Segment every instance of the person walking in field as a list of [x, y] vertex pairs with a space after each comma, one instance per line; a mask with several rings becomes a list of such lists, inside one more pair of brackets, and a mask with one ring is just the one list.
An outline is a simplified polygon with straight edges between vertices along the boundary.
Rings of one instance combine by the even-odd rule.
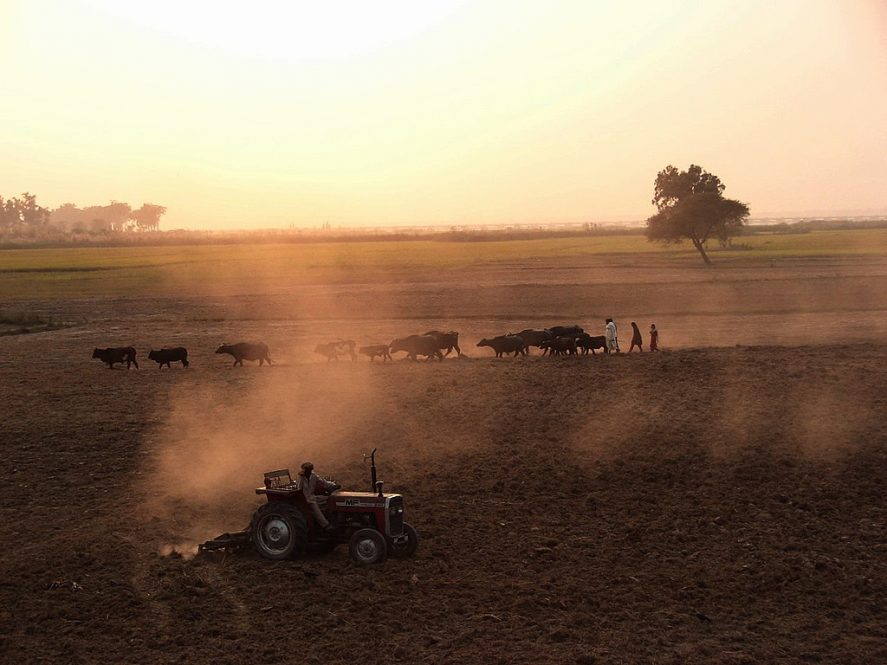
[[657, 329], [655, 324], [651, 324], [650, 329], [650, 339], [649, 350], [652, 352], [659, 351], [658, 347], [659, 333]]
[[618, 353], [619, 351], [617, 332], [617, 328], [615, 323], [612, 318], [606, 318], [605, 335], [608, 349], [610, 353]]
[[640, 331], [636, 322], [631, 322], [631, 324], [633, 331], [630, 349], [628, 350], [630, 354], [636, 346], [642, 354], [644, 349], [642, 348], [643, 342], [641, 331]]

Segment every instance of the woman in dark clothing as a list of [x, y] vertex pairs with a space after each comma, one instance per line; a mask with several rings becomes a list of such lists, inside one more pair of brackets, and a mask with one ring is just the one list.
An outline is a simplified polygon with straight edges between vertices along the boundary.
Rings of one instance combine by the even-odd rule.
[[631, 322], [633, 333], [629, 353], [637, 346], [640, 352], [644, 352], [642, 347], [643, 343], [642, 335], [636, 323], [637, 322]]

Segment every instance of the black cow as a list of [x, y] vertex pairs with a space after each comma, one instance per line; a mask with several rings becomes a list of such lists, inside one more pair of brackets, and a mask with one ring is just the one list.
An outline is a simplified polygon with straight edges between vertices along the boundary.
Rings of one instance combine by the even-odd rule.
[[609, 354], [605, 336], [591, 336], [587, 334], [584, 334], [576, 337], [576, 343], [577, 347], [582, 349], [586, 355], [590, 350], [593, 356], [595, 354], [595, 349], [602, 349], [605, 354]]
[[417, 355], [424, 355], [428, 361], [435, 357], [442, 361], [443, 357], [440, 351], [438, 340], [434, 337], [429, 335], [411, 335], [404, 338], [398, 338], [392, 341], [390, 345], [390, 352], [393, 353], [401, 351], [405, 351], [411, 360], [417, 360]]
[[148, 353], [148, 358], [158, 363], [158, 369], [161, 369], [164, 364], [171, 369], [171, 362], [176, 362], [180, 361], [186, 369], [189, 365], [187, 348], [181, 347], [169, 348], [171, 349], [164, 348], [158, 351], [152, 350]]
[[438, 339], [439, 349], [446, 349], [445, 356], [448, 356], [453, 349], [455, 349], [458, 356], [462, 357], [462, 353], [458, 343], [459, 332], [454, 331], [431, 331], [427, 332], [424, 334]]
[[93, 360], [97, 358], [108, 364], [108, 369], [113, 369], [113, 364], [126, 362], [128, 370], [132, 364], [138, 369], [139, 366], [136, 360], [136, 352], [135, 347], [111, 347], [103, 349], [95, 348], [92, 355]]
[[215, 354], [229, 354], [235, 358], [233, 366], [243, 366], [243, 360], [259, 361], [260, 366], [266, 362], [270, 365], [272, 364], [269, 353], [269, 348], [265, 343], [259, 342], [242, 342], [230, 345], [223, 344], [216, 350]]
[[553, 337], [575, 337], [585, 332], [583, 328], [577, 325], [571, 326], [554, 326], [547, 329], [551, 332]]
[[556, 337], [541, 343], [540, 348], [547, 349], [550, 356], [559, 355], [572, 355], [576, 354], [576, 338], [571, 336], [566, 337]]
[[483, 339], [476, 345], [479, 347], [489, 347], [494, 350], [497, 358], [501, 358], [503, 354], [513, 353], [516, 358], [518, 354], [527, 356], [527, 348], [525, 342], [520, 336], [514, 335], [503, 335], [488, 339]]
[[360, 354], [369, 356], [372, 362], [376, 356], [382, 356], [383, 362], [392, 359], [389, 352], [389, 347], [383, 344], [381, 345], [373, 345], [360, 347], [358, 351]]
[[532, 347], [540, 347], [543, 342], [553, 338], [552, 333], [548, 330], [525, 329], [515, 334], [522, 338], [527, 348]]

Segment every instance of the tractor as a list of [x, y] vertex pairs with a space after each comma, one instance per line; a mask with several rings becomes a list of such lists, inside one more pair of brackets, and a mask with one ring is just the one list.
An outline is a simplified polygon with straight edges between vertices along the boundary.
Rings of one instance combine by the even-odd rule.
[[276, 561], [300, 557], [307, 552], [326, 553], [341, 544], [348, 544], [350, 558], [358, 564], [366, 565], [383, 563], [389, 554], [398, 559], [414, 555], [418, 545], [418, 534], [412, 526], [404, 521], [404, 503], [401, 494], [387, 494], [383, 492], [383, 482], [377, 479], [374, 448], [368, 457], [371, 461], [371, 492], [339, 491], [337, 484], [329, 494], [323, 510], [330, 524], [328, 529], [320, 528], [302, 491], [298, 478], [294, 481], [287, 468], [264, 473], [264, 486], [256, 489], [256, 494], [266, 496], [267, 502], [255, 510], [248, 530], [223, 534], [200, 545], [199, 550], [203, 552], [224, 549], [239, 549], [250, 545], [264, 558]]

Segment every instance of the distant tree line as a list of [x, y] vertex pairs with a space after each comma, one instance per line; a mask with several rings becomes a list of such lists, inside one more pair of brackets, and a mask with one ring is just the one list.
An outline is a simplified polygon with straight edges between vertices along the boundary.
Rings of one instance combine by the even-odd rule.
[[18, 197], [5, 199], [0, 195], [0, 236], [11, 238], [39, 238], [84, 235], [106, 235], [129, 232], [159, 231], [160, 219], [166, 211], [166, 207], [146, 202], [139, 209], [133, 209], [128, 203], [113, 201], [109, 205], [80, 208], [72, 203], [67, 203], [54, 210], [38, 205], [35, 195], [25, 193]]

